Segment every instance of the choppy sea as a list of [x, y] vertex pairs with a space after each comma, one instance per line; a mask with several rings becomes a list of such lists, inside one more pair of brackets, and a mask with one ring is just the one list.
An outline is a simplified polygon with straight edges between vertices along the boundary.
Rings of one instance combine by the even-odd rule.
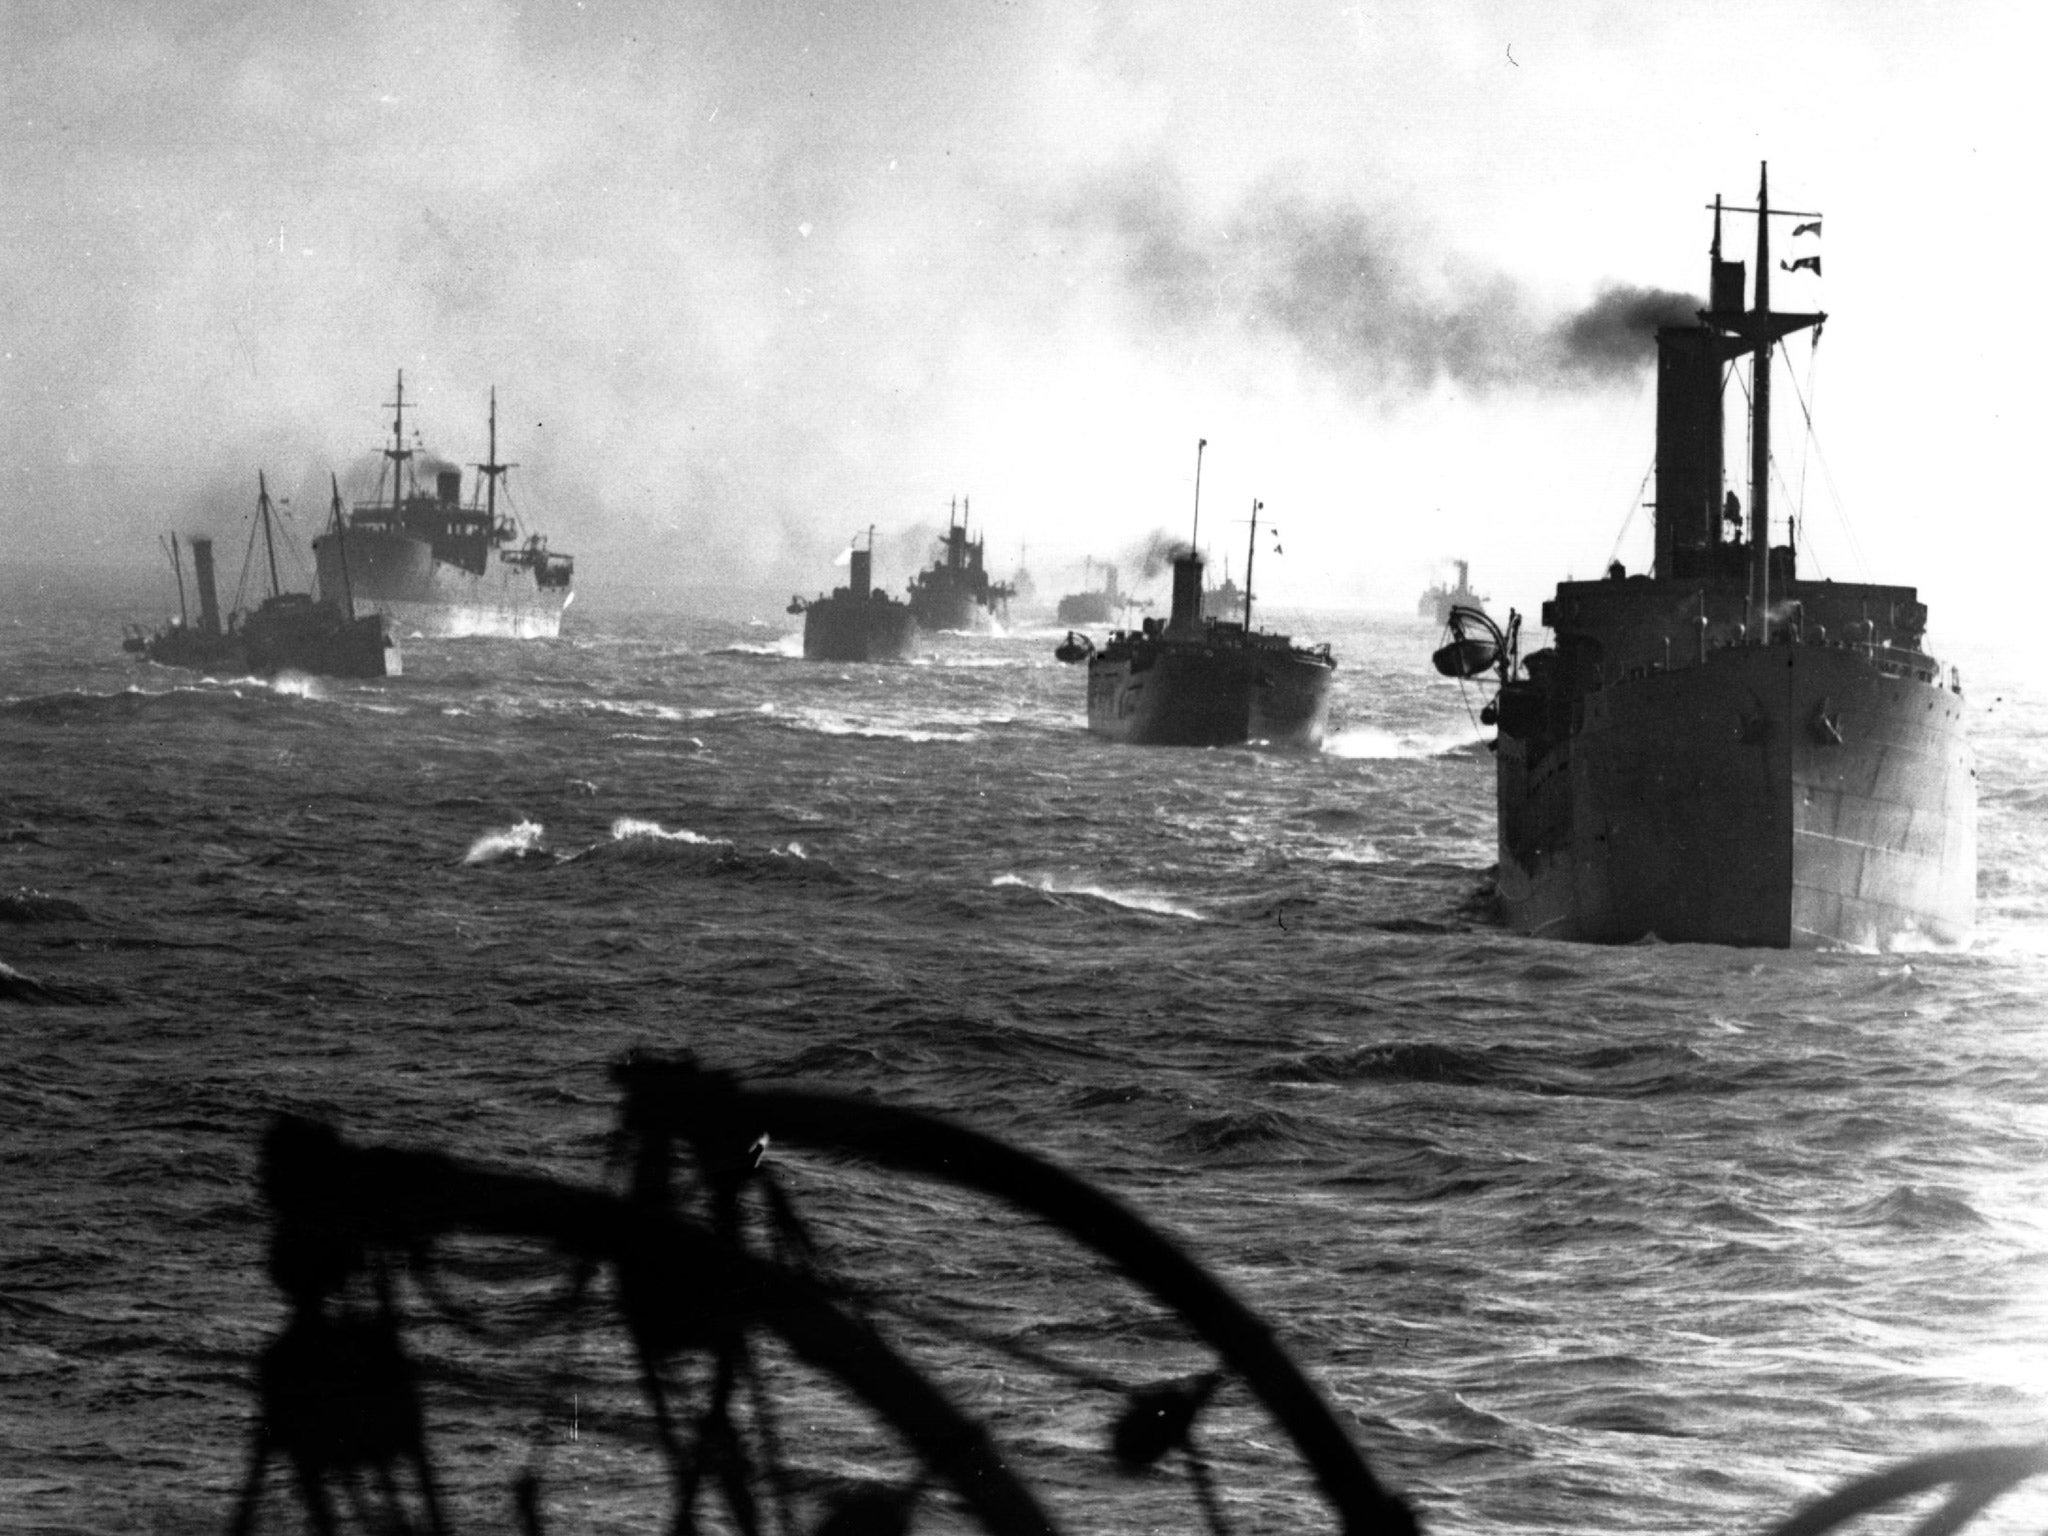
[[[596, 1186], [610, 1180], [611, 1065], [632, 1047], [688, 1052], [764, 1086], [815, 1085], [937, 1112], [1058, 1161], [1143, 1211], [1240, 1292], [1314, 1375], [1379, 1473], [1440, 1533], [1754, 1530], [1849, 1476], [1935, 1449], [2048, 1435], [2048, 695], [2018, 664], [1962, 654], [1981, 781], [1981, 935], [1966, 952], [1781, 954], [1653, 944], [1605, 949], [1519, 939], [1488, 918], [1493, 772], [1469, 696], [1429, 671], [1427, 626], [1398, 616], [1276, 615], [1340, 656], [1332, 740], [1319, 755], [1116, 748], [1084, 733], [1081, 675], [1052, 659], [1053, 629], [938, 639], [928, 660], [894, 667], [804, 663], [785, 614], [733, 622], [575, 606], [559, 642], [407, 641], [404, 678], [380, 683], [195, 676], [124, 656], [119, 625], [150, 610], [119, 589], [45, 579], [8, 587], [0, 637], [0, 1529], [50, 1533], [224, 1529], [248, 1465], [252, 1359], [284, 1315], [265, 1273], [257, 1139], [280, 1108], [327, 1118], [354, 1140], [405, 1144]], [[575, 1331], [468, 1333], [418, 1312], [428, 1428], [458, 1529], [511, 1529], [511, 1477], [537, 1466], [549, 1531], [657, 1529], [666, 1492], [615, 1333], [601, 1310]], [[1147, 1306], [962, 1195], [771, 1147], [810, 1224], [874, 1285], [977, 1312], [1012, 1340], [1136, 1380], [1185, 1362]], [[1199, 1530], [1180, 1479], [1125, 1485], [1097, 1471], [1095, 1408], [973, 1336], [917, 1336], [928, 1368], [1003, 1435], [1071, 1530]], [[1232, 1530], [1330, 1530], [1269, 1423], [1227, 1400], [1205, 1432]], [[843, 1417], [820, 1409], [826, 1385], [792, 1381], [792, 1453], [830, 1465]], [[511, 1255], [486, 1253], [449, 1281], [481, 1315], [506, 1298]], [[257, 1528], [304, 1528], [276, 1472]], [[2048, 1501], [2018, 1499], [2013, 1518], [2039, 1529]]]

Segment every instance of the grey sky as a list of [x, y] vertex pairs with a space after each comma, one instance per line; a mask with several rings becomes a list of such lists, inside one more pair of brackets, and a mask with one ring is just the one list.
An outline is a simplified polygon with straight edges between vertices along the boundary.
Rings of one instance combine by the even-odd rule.
[[[2039, 419], [2037, 320], [2019, 309], [2041, 142], [2020, 5], [1590, 5], [510, 4], [224, 5], [0, 5], [6, 133], [0, 143], [0, 529], [25, 557], [149, 562], [164, 528], [231, 530], [246, 516], [259, 466], [300, 500], [374, 453], [400, 366], [427, 446], [461, 463], [481, 457], [486, 391], [496, 384], [517, 497], [598, 590], [655, 597], [717, 580], [768, 593], [820, 586], [853, 527], [914, 531], [968, 493], [1000, 570], [1027, 544], [1042, 570], [1119, 550], [1184, 519], [1194, 437], [1212, 441], [1204, 488], [1224, 519], [1254, 493], [1288, 526], [1290, 555], [1264, 583], [1272, 600], [1400, 604], [1444, 556], [1468, 554], [1497, 593], [1596, 569], [1615, 540], [1650, 451], [1646, 379], [1620, 352], [1569, 353], [1570, 319], [1617, 289], [1699, 291], [1711, 194], [1746, 202], [1767, 156], [1778, 199], [1826, 211], [1827, 280], [1780, 278], [1778, 301], [1832, 312], [1815, 379], [1826, 469], [1857, 530], [1828, 548], [1833, 506], [1812, 506], [1814, 548], [1845, 576], [1962, 583], [1968, 562], [1925, 547], [1927, 507], [1938, 500], [1965, 543], [2042, 553], [2018, 506], [2016, 422]], [[1781, 461], [1818, 498], [1823, 477], [1780, 422]]]

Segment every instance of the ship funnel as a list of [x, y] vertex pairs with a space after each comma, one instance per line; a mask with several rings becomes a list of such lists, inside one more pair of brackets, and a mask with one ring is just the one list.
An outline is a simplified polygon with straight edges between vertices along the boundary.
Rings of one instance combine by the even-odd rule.
[[865, 601], [871, 596], [871, 577], [872, 551], [855, 548], [851, 551], [849, 585], [852, 596], [857, 600]]
[[1655, 572], [1664, 579], [1688, 579], [1714, 570], [1714, 549], [1721, 543], [1723, 468], [1721, 385], [1722, 349], [1708, 326], [1660, 327], [1655, 470]]
[[215, 573], [211, 539], [192, 537], [187, 540], [192, 557], [200, 604], [199, 628], [202, 633], [216, 635], [221, 634], [221, 624], [216, 592]]
[[460, 469], [444, 469], [437, 472], [436, 481], [438, 498], [443, 504], [452, 505], [460, 503], [462, 473]]
[[1173, 630], [1199, 628], [1202, 614], [1202, 585], [1204, 562], [1199, 552], [1189, 550], [1172, 557], [1173, 577], [1172, 604], [1169, 626]]

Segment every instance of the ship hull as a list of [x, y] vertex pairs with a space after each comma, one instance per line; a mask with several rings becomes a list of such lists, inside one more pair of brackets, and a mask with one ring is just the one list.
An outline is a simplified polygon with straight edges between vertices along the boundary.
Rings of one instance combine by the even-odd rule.
[[271, 603], [247, 617], [240, 630], [251, 671], [266, 675], [296, 671], [331, 677], [378, 678], [402, 676], [401, 652], [384, 616], [372, 612], [350, 619], [331, 603], [288, 599]]
[[1255, 649], [1194, 643], [1150, 642], [1097, 654], [1089, 662], [1088, 729], [1116, 742], [1142, 745], [1228, 746], [1259, 742], [1278, 747], [1319, 748], [1326, 728], [1333, 666], [1281, 647]]
[[524, 639], [557, 637], [573, 589], [566, 585], [542, 586], [531, 567], [493, 558], [482, 574], [434, 558], [429, 541], [377, 530], [362, 530], [338, 538], [331, 532], [312, 541], [322, 598], [339, 602], [346, 596], [358, 614], [381, 613], [398, 632], [433, 638], [480, 636]]
[[243, 673], [249, 670], [246, 649], [239, 636], [227, 633], [210, 633], [182, 625], [175, 625], [143, 641], [139, 648], [148, 660], [164, 666], [207, 672]]
[[1056, 607], [1056, 622], [1072, 626], [1110, 623], [1113, 618], [1111, 596], [1100, 592], [1086, 592], [1062, 597]]
[[1518, 932], [1612, 943], [1639, 939], [1803, 948], [1842, 946], [1881, 949], [1963, 942], [1973, 927], [1976, 823], [1974, 769], [1959, 696], [1925, 675], [1881, 667], [1858, 648], [1786, 644], [1713, 650], [1698, 665], [1649, 673], [1594, 690], [1575, 702], [1575, 729], [1532, 761], [1528, 743], [1503, 729], [1497, 745], [1500, 825], [1498, 887], [1504, 918]]
[[803, 645], [806, 659], [851, 662], [905, 661], [916, 655], [921, 631], [907, 606], [875, 596], [865, 601], [849, 598], [828, 598], [810, 603], [805, 610]]

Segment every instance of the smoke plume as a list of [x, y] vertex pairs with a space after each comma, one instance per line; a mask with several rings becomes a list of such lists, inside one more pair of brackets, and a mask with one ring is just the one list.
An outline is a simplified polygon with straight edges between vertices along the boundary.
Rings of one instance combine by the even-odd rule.
[[1173, 559], [1189, 550], [1186, 540], [1162, 530], [1156, 530], [1143, 539], [1125, 547], [1119, 557], [1119, 564], [1136, 568], [1140, 580], [1155, 580], [1168, 570]]
[[1112, 225], [1123, 248], [1127, 281], [1152, 314], [1177, 328], [1200, 330], [1223, 325], [1285, 340], [1316, 366], [1363, 396], [1385, 402], [1450, 384], [1476, 392], [1573, 389], [1630, 379], [1652, 358], [1658, 325], [1691, 323], [1701, 305], [1689, 295], [1610, 285], [1580, 312], [1551, 315], [1515, 280], [1426, 257], [1408, 221], [1348, 207], [1316, 205], [1288, 193], [1256, 193], [1228, 218], [1199, 222], [1168, 177], [1154, 174], [1126, 183], [1108, 198]]

